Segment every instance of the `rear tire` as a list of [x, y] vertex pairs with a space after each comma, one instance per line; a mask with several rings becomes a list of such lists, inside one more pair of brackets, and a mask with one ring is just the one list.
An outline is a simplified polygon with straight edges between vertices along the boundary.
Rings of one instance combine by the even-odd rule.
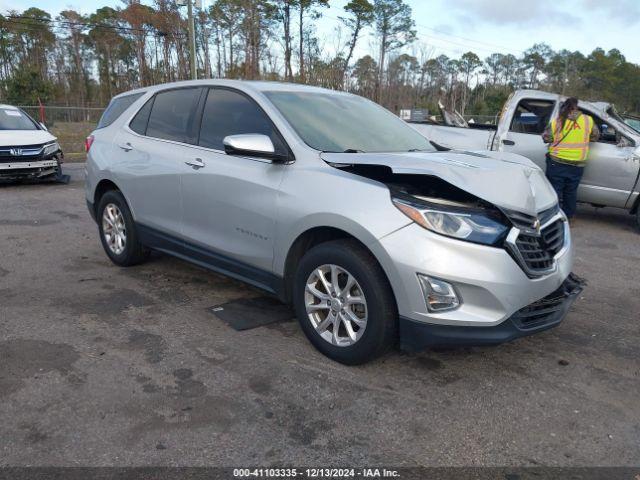
[[294, 277], [293, 297], [296, 314], [302, 329], [309, 340], [321, 353], [338, 362], [349, 365], [362, 364], [379, 357], [393, 345], [397, 335], [398, 317], [395, 299], [386, 276], [374, 257], [356, 240], [337, 240], [320, 244], [309, 250], [300, 261]]
[[138, 264], [147, 259], [149, 252], [139, 240], [139, 236], [132, 216], [124, 196], [118, 191], [112, 190], [105, 193], [99, 200], [96, 216], [101, 242], [106, 253], [114, 264], [125, 267]]

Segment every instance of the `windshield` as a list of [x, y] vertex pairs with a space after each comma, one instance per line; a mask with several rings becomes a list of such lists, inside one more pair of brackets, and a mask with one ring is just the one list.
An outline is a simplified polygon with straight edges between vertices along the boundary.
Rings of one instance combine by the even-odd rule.
[[282, 114], [305, 143], [315, 149], [326, 152], [392, 152], [415, 151], [436, 151], [429, 141], [389, 111], [372, 102], [360, 97], [340, 94], [305, 92], [270, 91], [264, 93]]
[[621, 123], [620, 127], [621, 126], [623, 130], [627, 130], [627, 132], [631, 132], [635, 134], [639, 133], [640, 130], [634, 126], [633, 122], [629, 122], [629, 119], [624, 116], [619, 114], [616, 109], [611, 105], [606, 111], [607, 114]]
[[22, 111], [16, 108], [4, 107], [0, 107], [0, 130], [38, 130], [37, 125]]
[[627, 116], [622, 117], [624, 118], [625, 123], [635, 130], [640, 133], [640, 117], [636, 118], [637, 117]]

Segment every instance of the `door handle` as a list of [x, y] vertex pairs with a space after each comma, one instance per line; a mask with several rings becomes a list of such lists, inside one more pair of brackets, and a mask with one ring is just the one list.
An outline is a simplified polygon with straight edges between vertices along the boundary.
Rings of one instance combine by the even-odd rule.
[[513, 140], [503, 139], [502, 142], [505, 145], [511, 146], [515, 145], [515, 142]]
[[195, 169], [203, 168], [205, 165], [204, 161], [200, 158], [196, 158], [194, 159], [185, 161], [185, 163]]
[[118, 145], [119, 147], [120, 148], [126, 152], [133, 150], [133, 146], [128, 142], [127, 143]]

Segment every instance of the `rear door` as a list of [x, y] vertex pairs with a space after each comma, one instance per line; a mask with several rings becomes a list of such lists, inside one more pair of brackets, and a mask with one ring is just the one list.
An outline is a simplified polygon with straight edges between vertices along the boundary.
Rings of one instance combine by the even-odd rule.
[[154, 231], [161, 232], [177, 238], [181, 237], [181, 203], [180, 176], [183, 171], [184, 159], [189, 158], [191, 148], [187, 145], [193, 141], [195, 112], [203, 89], [190, 87], [161, 91], [146, 103], [136, 115], [128, 126], [122, 129], [116, 141], [120, 161], [118, 167], [119, 179], [137, 223]]
[[554, 100], [522, 99], [517, 106], [508, 131], [499, 141], [498, 150], [522, 155], [530, 159], [541, 168], [546, 169], [546, 155], [548, 147], [543, 141], [542, 134], [549, 122], [556, 105]]
[[183, 229], [188, 254], [227, 271], [256, 279], [261, 285], [269, 282], [263, 273], [272, 271], [273, 249], [279, 188], [287, 165], [273, 163], [269, 160], [244, 156], [231, 156], [224, 153], [223, 138], [230, 135], [254, 133], [267, 135], [272, 139], [277, 152], [286, 154], [288, 147], [266, 114], [253, 99], [241, 92], [226, 88], [210, 88], [208, 92], [203, 111], [197, 146], [190, 153], [197, 166], [186, 165], [182, 173]]

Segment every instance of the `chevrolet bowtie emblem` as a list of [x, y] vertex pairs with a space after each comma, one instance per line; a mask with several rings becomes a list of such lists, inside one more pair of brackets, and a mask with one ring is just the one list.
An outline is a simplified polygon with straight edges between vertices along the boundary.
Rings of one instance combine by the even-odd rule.
[[10, 154], [13, 156], [22, 156], [23, 150], [20, 148], [11, 148], [10, 150]]
[[541, 224], [539, 219], [537, 217], [532, 224], [533, 229], [539, 232], [540, 230]]

